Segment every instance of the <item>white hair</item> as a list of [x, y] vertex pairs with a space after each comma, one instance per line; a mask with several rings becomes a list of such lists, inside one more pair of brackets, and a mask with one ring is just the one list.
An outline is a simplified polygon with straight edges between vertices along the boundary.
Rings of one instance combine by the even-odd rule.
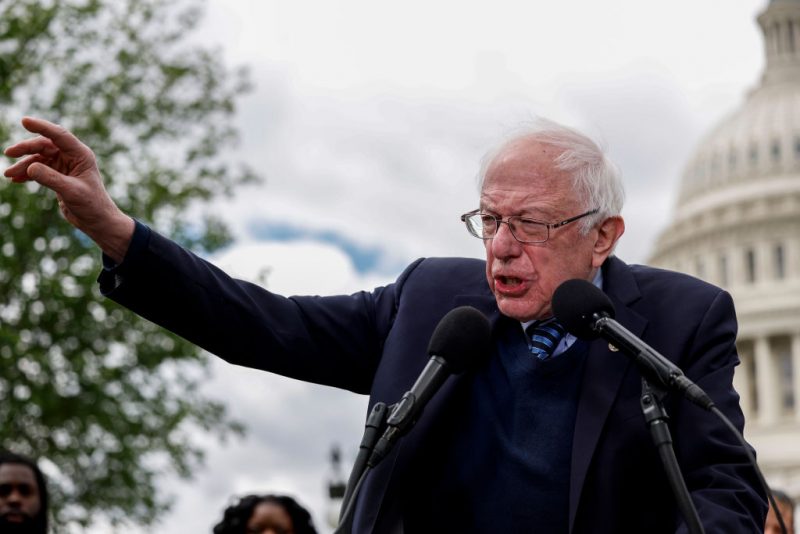
[[513, 144], [525, 140], [533, 141], [556, 148], [561, 152], [553, 161], [555, 168], [569, 173], [572, 179], [572, 188], [583, 203], [584, 211], [598, 210], [596, 214], [579, 221], [582, 233], [587, 233], [598, 222], [612, 216], [620, 215], [625, 195], [619, 169], [606, 155], [603, 149], [594, 141], [587, 136], [573, 129], [547, 119], [539, 118], [513, 132], [496, 147], [485, 154], [479, 171], [478, 184], [481, 191], [489, 166]]

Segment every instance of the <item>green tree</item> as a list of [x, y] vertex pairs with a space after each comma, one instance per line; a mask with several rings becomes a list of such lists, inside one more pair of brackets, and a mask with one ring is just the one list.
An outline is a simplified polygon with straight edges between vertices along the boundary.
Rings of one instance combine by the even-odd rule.
[[[83, 528], [102, 516], [113, 523], [153, 524], [169, 508], [170, 497], [157, 490], [158, 475], [167, 470], [188, 478], [202, 463], [202, 448], [193, 436], [207, 431], [223, 439], [244, 429], [229, 417], [220, 403], [204, 397], [198, 387], [209, 370], [207, 356], [193, 346], [101, 298], [93, 280], [102, 267], [98, 250], [60, 217], [54, 195], [35, 184], [14, 185], [3, 181], [0, 191], [0, 445], [41, 458], [52, 476], [54, 513], [57, 530]], [[68, 127], [95, 151], [110, 193], [123, 210], [194, 249], [212, 251], [229, 243], [230, 236], [221, 220], [201, 214], [209, 199], [257, 178], [246, 168], [229, 164], [220, 153], [237, 139], [232, 120], [235, 99], [247, 90], [247, 72], [225, 68], [219, 53], [190, 40], [203, 11], [197, 0], [0, 0], [0, 145], [26, 135], [18, 125], [22, 114], [37, 115]], [[200, 214], [187, 223], [187, 211]]]

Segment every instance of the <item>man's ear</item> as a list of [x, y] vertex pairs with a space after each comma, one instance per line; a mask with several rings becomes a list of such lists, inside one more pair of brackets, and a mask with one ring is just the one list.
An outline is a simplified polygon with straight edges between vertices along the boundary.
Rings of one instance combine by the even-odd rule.
[[623, 218], [619, 215], [608, 217], [595, 228], [596, 234], [593, 250], [593, 267], [598, 268], [602, 265], [606, 258], [613, 252], [616, 242], [623, 234], [625, 230], [625, 224]]

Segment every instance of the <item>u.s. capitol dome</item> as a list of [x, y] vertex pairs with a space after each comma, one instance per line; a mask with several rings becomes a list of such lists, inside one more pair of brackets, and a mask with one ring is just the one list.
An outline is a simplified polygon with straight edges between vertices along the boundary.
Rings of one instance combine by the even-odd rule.
[[729, 290], [735, 299], [740, 328], [737, 344], [742, 363], [736, 370], [735, 383], [746, 418], [746, 437], [758, 452], [758, 461], [770, 484], [800, 497], [800, 0], [772, 0], [757, 19], [763, 33], [766, 65], [759, 84], [747, 94], [743, 105], [719, 122], [700, 143], [686, 164], [671, 224], [660, 234], [648, 263], [693, 274]]

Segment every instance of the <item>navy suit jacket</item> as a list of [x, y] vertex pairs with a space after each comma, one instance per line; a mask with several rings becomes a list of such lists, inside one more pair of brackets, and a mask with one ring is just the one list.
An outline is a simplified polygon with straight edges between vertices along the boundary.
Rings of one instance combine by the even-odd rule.
[[[393, 404], [408, 390], [428, 360], [427, 346], [437, 322], [452, 308], [466, 304], [481, 310], [495, 327], [503, 319], [485, 280], [485, 262], [471, 259], [437, 258], [416, 260], [392, 285], [347, 296], [283, 297], [234, 278], [138, 223], [133, 243], [123, 264], [100, 274], [101, 291], [110, 298], [230, 362], [370, 395], [370, 407], [378, 401]], [[640, 409], [641, 377], [628, 358], [610, 350], [607, 342], [592, 341], [579, 396], [572, 448], [569, 503], [570, 533], [685, 532]], [[684, 370], [704, 390], [741, 431], [744, 421], [731, 380], [738, 361], [735, 346], [737, 327], [732, 299], [725, 291], [686, 275], [640, 266], [630, 266], [611, 256], [603, 266], [604, 290], [614, 303], [618, 321]], [[762, 532], [767, 502], [741, 447], [715, 416], [668, 394], [666, 402], [677, 458], [706, 532]], [[472, 375], [468, 372], [448, 378], [411, 431], [369, 475], [359, 495], [354, 532], [391, 532], [402, 522], [400, 483], [433, 426], [454, 406]]]

